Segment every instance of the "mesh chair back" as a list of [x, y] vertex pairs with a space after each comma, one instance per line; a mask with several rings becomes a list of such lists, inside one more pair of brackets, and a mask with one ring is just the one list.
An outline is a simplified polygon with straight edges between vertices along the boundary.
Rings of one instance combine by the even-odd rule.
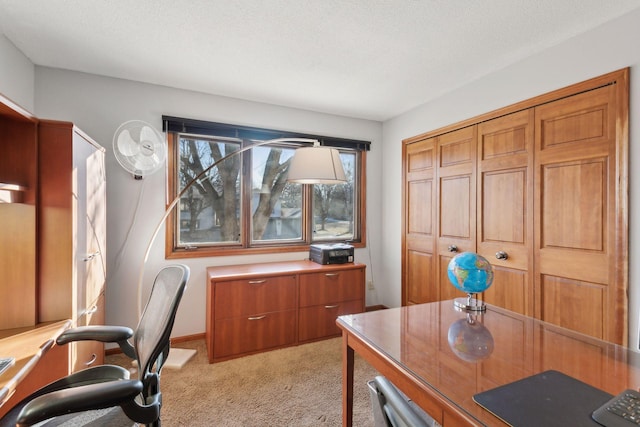
[[189, 267], [182, 265], [171, 265], [162, 269], [155, 278], [149, 299], [142, 314], [133, 338], [138, 360], [140, 379], [144, 379], [146, 374], [153, 371], [157, 361], [155, 369], [159, 372], [169, 346], [170, 336], [178, 306], [185, 289], [190, 273]]

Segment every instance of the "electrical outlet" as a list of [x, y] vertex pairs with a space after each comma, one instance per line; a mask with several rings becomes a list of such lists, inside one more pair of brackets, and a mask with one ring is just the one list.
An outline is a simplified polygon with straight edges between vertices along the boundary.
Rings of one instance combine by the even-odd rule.
[[375, 290], [374, 285], [372, 280], [370, 280], [366, 283], [368, 284], [368, 289], [371, 290]]

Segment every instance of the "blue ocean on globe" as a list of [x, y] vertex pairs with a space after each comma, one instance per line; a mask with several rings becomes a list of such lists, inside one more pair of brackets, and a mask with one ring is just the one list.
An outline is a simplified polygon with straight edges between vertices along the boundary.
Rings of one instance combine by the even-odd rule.
[[491, 286], [494, 277], [491, 264], [483, 257], [473, 252], [463, 252], [452, 258], [448, 265], [448, 277], [452, 284], [458, 289], [468, 294], [483, 292]]
[[494, 347], [494, 340], [490, 331], [482, 324], [478, 322], [471, 322], [467, 319], [459, 319], [450, 326], [448, 332], [448, 342], [450, 347], [456, 356], [468, 362], [475, 362], [489, 357], [493, 351]]

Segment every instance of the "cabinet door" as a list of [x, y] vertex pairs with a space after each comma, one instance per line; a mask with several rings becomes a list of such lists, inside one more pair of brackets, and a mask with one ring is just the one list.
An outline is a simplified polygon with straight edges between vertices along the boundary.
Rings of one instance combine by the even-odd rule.
[[493, 265], [495, 277], [493, 284], [484, 294], [485, 301], [525, 315], [533, 315], [532, 255], [533, 234], [533, 110], [530, 109], [478, 124], [478, 161], [477, 252], [484, 257]]
[[74, 131], [73, 140], [73, 161], [75, 176], [72, 182], [74, 196], [72, 201], [76, 234], [76, 255], [74, 259], [76, 263], [77, 275], [77, 296], [76, 316], [82, 316], [85, 311], [93, 306], [104, 288], [106, 277], [106, 193], [104, 155], [104, 151]]
[[404, 180], [405, 184], [403, 205], [405, 209], [403, 220], [404, 235], [404, 255], [405, 261], [403, 275], [404, 282], [403, 291], [403, 305], [437, 301], [438, 297], [437, 289], [433, 286], [435, 274], [434, 265], [435, 193], [434, 177], [435, 165], [435, 137], [425, 140], [405, 145], [404, 164]]
[[[74, 372], [94, 366], [100, 365], [104, 363], [104, 344], [97, 341], [81, 341], [68, 344], [70, 347], [70, 357], [71, 371]], [[77, 325], [82, 326], [103, 325], [105, 320], [105, 316], [104, 293], [97, 298], [92, 305], [88, 307], [84, 314], [77, 319]]]
[[[21, 118], [5, 103], [5, 99], [0, 96], [0, 271], [2, 275], [0, 282], [0, 329], [10, 329], [35, 325], [37, 319], [36, 306], [36, 294], [37, 290], [36, 277], [37, 266], [36, 205], [35, 201], [37, 193], [37, 150], [35, 124], [30, 120]], [[4, 183], [16, 188], [20, 191], [2, 191]]]
[[625, 342], [627, 299], [617, 266], [617, 216], [624, 206], [618, 206], [618, 140], [620, 142], [616, 102], [618, 85], [610, 85], [537, 107], [535, 112], [536, 128], [535, 155], [535, 188], [537, 205], [535, 211], [535, 274], [536, 316], [546, 321], [609, 341], [621, 344]]
[[436, 281], [439, 287], [439, 300], [445, 300], [465, 296], [451, 284], [447, 277], [447, 268], [450, 260], [458, 253], [467, 251], [476, 252], [476, 140], [477, 126], [471, 126], [439, 136], [437, 146], [437, 156], [438, 168], [437, 172], [438, 186], [437, 192], [438, 208], [438, 231], [437, 252], [438, 256]]
[[72, 143], [72, 123], [41, 121], [38, 126], [39, 151], [39, 176], [40, 188], [38, 214], [38, 275], [39, 321], [43, 322], [77, 318], [77, 275], [75, 274], [77, 262], [76, 241], [77, 233], [75, 229], [77, 219], [75, 214], [77, 190], [73, 182], [78, 178], [73, 166]]
[[4, 203], [0, 202], [0, 271], [2, 271], [2, 278], [0, 285], [0, 330], [31, 326], [36, 325], [36, 206], [20, 203]]

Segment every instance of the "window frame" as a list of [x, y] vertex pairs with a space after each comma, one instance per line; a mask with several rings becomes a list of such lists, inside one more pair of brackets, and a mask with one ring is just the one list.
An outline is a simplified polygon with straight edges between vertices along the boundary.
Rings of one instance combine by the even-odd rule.
[[[244, 179], [251, 165], [251, 157], [254, 150], [250, 149], [240, 154], [242, 158], [241, 202], [244, 206], [239, 220], [241, 229], [241, 239], [239, 243], [201, 246], [177, 246], [178, 231], [176, 230], [181, 202], [176, 203], [176, 206], [167, 217], [165, 225], [165, 258], [170, 259], [276, 253], [309, 251], [309, 244], [329, 244], [335, 242], [346, 242], [340, 239], [330, 240], [324, 239], [313, 241], [313, 184], [302, 184], [302, 237], [301, 241], [265, 242], [253, 242], [251, 234], [251, 180]], [[355, 141], [367, 144], [364, 150], [361, 145], [353, 151], [360, 152], [356, 156], [356, 171], [354, 205], [354, 239], [347, 242], [355, 247], [366, 247], [366, 153], [369, 142]], [[217, 135], [201, 135], [173, 130], [166, 126], [162, 126], [167, 135], [168, 148], [167, 165], [167, 208], [178, 194], [180, 135], [185, 134], [208, 139], [215, 138]], [[283, 136], [281, 131], [278, 137], [296, 137], [301, 138], [310, 137], [309, 135], [293, 134]], [[343, 151], [350, 151], [347, 144], [333, 147]], [[310, 136], [321, 141], [324, 137]], [[167, 123], [164, 116], [162, 122]], [[267, 132], [280, 132], [267, 130]], [[241, 145], [245, 146], [246, 140]]]

